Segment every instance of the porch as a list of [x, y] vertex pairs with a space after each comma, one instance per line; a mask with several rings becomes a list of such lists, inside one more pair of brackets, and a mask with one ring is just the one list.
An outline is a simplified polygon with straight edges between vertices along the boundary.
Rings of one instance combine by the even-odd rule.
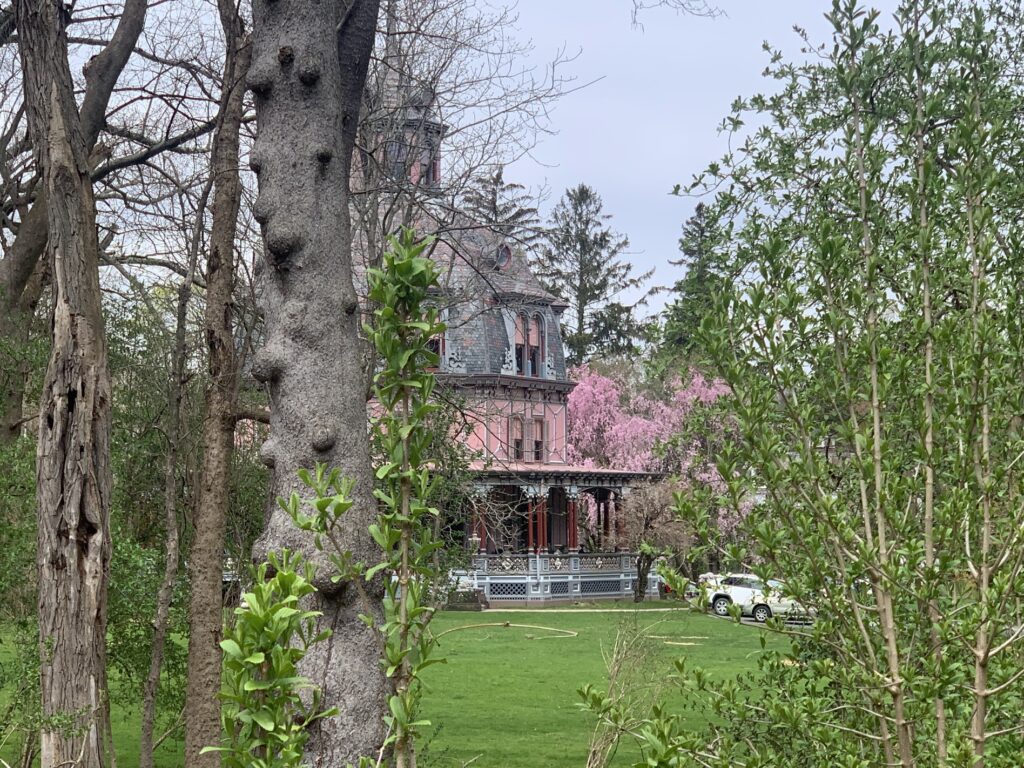
[[[457, 574], [484, 594], [490, 604], [532, 604], [632, 597], [636, 577], [635, 555], [625, 552], [602, 552], [586, 553], [569, 552], [565, 553], [492, 554], [481, 553], [474, 557], [471, 570]], [[657, 579], [651, 579], [648, 585], [647, 598], [659, 597]]]

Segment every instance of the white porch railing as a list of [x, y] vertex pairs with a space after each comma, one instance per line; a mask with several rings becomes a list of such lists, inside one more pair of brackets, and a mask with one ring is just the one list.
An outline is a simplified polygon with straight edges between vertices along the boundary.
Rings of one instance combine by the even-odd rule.
[[[482, 592], [490, 603], [513, 602], [537, 603], [544, 602], [627, 597], [632, 596], [636, 577], [635, 555], [622, 552], [615, 553], [496, 555], [479, 555], [473, 558], [473, 569], [456, 574]], [[649, 597], [658, 597], [658, 578], [652, 573], [647, 592]]]

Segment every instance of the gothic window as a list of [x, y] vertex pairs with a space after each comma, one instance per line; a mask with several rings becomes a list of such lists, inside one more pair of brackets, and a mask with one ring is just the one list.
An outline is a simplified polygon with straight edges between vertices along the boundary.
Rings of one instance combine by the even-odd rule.
[[527, 346], [529, 330], [529, 320], [525, 314], [519, 314], [516, 319], [515, 336], [515, 351], [516, 375], [520, 376], [524, 376], [528, 375], [528, 367]]
[[511, 454], [512, 459], [518, 461], [523, 461], [525, 457], [524, 452], [524, 424], [522, 418], [518, 416], [511, 416], [509, 422], [509, 426]]
[[544, 340], [545, 335], [543, 319], [539, 314], [535, 314], [530, 325], [530, 332], [528, 349], [529, 367], [529, 375], [535, 377], [543, 377], [544, 349], [545, 345]]
[[440, 182], [440, 154], [436, 140], [432, 137], [428, 136], [423, 139], [423, 148], [420, 153], [417, 177], [414, 182], [422, 186], [430, 188], [436, 187]]
[[538, 462], [543, 462], [546, 460], [545, 451], [545, 422], [543, 418], [539, 417], [534, 419], [533, 430], [533, 461]]
[[386, 143], [385, 148], [385, 167], [386, 173], [395, 179], [403, 179], [407, 176], [408, 170], [408, 163], [409, 147], [404, 141], [398, 140], [391, 140]]
[[432, 142], [429, 160], [429, 169], [426, 175], [426, 183], [430, 186], [437, 186], [441, 180], [441, 170], [440, 153], [438, 148]]
[[[447, 334], [445, 331], [428, 339], [428, 349], [438, 356], [438, 364], [429, 366], [430, 369], [435, 370], [439, 368], [444, 369], [447, 350], [446, 338]], [[439, 316], [440, 321], [447, 324], [447, 310], [445, 309], [440, 311]]]

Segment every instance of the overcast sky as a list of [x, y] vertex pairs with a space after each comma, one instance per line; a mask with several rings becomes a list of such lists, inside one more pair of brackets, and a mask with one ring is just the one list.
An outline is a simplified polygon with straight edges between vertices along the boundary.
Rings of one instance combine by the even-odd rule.
[[[772, 86], [761, 75], [769, 59], [761, 47], [765, 40], [798, 59], [801, 43], [792, 28], [795, 23], [808, 30], [815, 41], [827, 40], [831, 28], [822, 14], [831, 8], [831, 0], [718, 0], [726, 15], [712, 19], [678, 15], [666, 9], [646, 10], [640, 17], [644, 29], [631, 28], [631, 0], [519, 0], [520, 39], [533, 39], [537, 61], [550, 60], [560, 48], [583, 51], [569, 67], [580, 83], [603, 78], [583, 90], [565, 96], [553, 112], [553, 127], [558, 134], [542, 137], [531, 158], [522, 159], [506, 169], [505, 179], [534, 187], [547, 184], [551, 194], [542, 211], [546, 214], [568, 186], [584, 181], [600, 194], [615, 229], [630, 237], [632, 259], [640, 270], [654, 267], [656, 283], [671, 286], [683, 269], [668, 265], [668, 260], [678, 258], [677, 244], [682, 222], [691, 215], [696, 200], [669, 196], [674, 184], [684, 183], [724, 152], [726, 142], [716, 129], [737, 96], [754, 94]], [[651, 305], [656, 310], [664, 300], [664, 294]]]

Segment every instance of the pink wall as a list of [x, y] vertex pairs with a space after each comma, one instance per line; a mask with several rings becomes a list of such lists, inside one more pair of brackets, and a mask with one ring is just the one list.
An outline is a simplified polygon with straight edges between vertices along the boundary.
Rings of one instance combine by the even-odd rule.
[[[467, 440], [468, 447], [498, 461], [515, 461], [513, 446], [510, 442], [510, 423], [513, 417], [521, 419], [524, 444], [522, 461], [526, 463], [564, 464], [566, 460], [566, 404], [495, 397], [477, 400], [468, 404], [468, 416], [474, 423], [474, 430]], [[541, 462], [535, 462], [533, 451], [535, 424], [542, 420], [544, 427], [544, 453]], [[518, 431], [513, 428], [512, 435]]]

